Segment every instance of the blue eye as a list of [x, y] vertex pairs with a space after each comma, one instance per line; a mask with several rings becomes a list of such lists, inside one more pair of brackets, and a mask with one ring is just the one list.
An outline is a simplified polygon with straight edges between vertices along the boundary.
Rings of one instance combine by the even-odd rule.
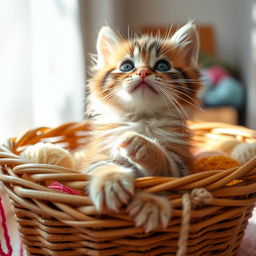
[[171, 68], [171, 66], [168, 61], [164, 60], [160, 60], [158, 61], [157, 61], [154, 67], [154, 70], [162, 72], [166, 72], [170, 70]]
[[119, 66], [120, 71], [124, 72], [128, 72], [133, 70], [134, 69], [134, 65], [132, 61], [128, 60], [124, 61], [123, 61], [120, 66], [120, 68]]

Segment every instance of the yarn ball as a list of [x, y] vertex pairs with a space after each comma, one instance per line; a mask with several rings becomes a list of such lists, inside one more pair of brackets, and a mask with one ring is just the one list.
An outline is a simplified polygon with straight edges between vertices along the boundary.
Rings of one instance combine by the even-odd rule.
[[224, 154], [220, 151], [215, 150], [212, 150], [208, 151], [203, 151], [196, 155], [195, 156], [195, 160], [197, 161], [203, 158], [209, 157], [212, 156], [217, 156], [222, 155]]
[[61, 183], [54, 181], [56, 182], [54, 182], [50, 185], [48, 187], [59, 191], [62, 192], [69, 194], [76, 195], [81, 195], [81, 192], [79, 191], [66, 186]]
[[251, 159], [256, 156], [256, 143], [241, 143], [237, 145], [236, 145], [231, 153], [231, 157], [235, 159], [242, 165], [249, 161]]
[[220, 151], [225, 154], [230, 155], [232, 151], [237, 145], [241, 143], [242, 142], [236, 139], [225, 139], [225, 140], [218, 141], [220, 140], [213, 141], [208, 143], [207, 148], [213, 150]]
[[232, 158], [228, 156], [222, 155], [213, 155], [215, 156], [210, 156], [202, 158], [194, 162], [194, 171], [197, 172], [201, 172], [211, 170], [227, 170], [236, 167], [240, 166], [239, 162]]
[[73, 160], [73, 158], [70, 152], [64, 149], [57, 145], [50, 143], [44, 143], [40, 142], [33, 145], [27, 147], [20, 155], [26, 159], [27, 159], [37, 163], [51, 164], [73, 169], [74, 165]]

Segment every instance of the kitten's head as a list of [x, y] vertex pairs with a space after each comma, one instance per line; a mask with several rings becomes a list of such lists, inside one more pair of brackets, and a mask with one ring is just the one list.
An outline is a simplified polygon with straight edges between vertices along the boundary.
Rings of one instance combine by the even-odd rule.
[[197, 64], [199, 47], [198, 35], [195, 27], [192, 23], [188, 23], [171, 36], [168, 35], [163, 38], [145, 35], [140, 37], [130, 38], [125, 40], [118, 35], [108, 27], [103, 27], [99, 33], [97, 43], [97, 63], [94, 69], [93, 76], [89, 83], [91, 108], [94, 112], [102, 114], [113, 113], [117, 115], [122, 115], [131, 113], [139, 115], [154, 115], [168, 111], [178, 111], [185, 118], [185, 113], [187, 106], [191, 106], [196, 104], [196, 94], [200, 86]]

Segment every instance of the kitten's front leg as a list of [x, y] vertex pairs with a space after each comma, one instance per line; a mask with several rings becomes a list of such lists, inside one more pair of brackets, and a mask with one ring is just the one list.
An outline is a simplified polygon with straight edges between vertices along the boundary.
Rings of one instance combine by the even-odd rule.
[[114, 164], [107, 164], [95, 168], [91, 174], [91, 180], [89, 186], [89, 193], [90, 197], [94, 204], [97, 210], [100, 211], [104, 207], [111, 210], [116, 211], [123, 205], [126, 205], [134, 193], [134, 178], [133, 171], [127, 168], [122, 167]]
[[137, 164], [141, 167], [141, 171], [147, 176], [179, 176], [177, 173], [177, 167], [174, 161], [168, 157], [167, 153], [166, 153], [164, 148], [157, 143], [147, 138], [146, 137], [135, 132], [126, 132], [117, 141], [115, 150], [114, 155], [116, 152], [123, 157]]

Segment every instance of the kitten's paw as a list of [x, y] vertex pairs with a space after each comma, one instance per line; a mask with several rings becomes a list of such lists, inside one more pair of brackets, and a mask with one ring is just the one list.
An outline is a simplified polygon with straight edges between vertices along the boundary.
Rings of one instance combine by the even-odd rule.
[[145, 232], [149, 232], [158, 227], [167, 227], [169, 221], [171, 216], [171, 207], [170, 203], [166, 198], [154, 195], [144, 192], [138, 192], [135, 196], [133, 200], [129, 205], [127, 209], [130, 216], [134, 218], [136, 226], [144, 226]]
[[110, 210], [117, 211], [122, 206], [127, 204], [134, 193], [134, 177], [132, 173], [126, 169], [119, 167], [118, 166], [119, 170], [115, 170], [115, 166], [111, 166], [113, 170], [110, 169], [110, 165], [106, 169], [94, 175], [91, 180], [89, 188], [89, 193], [92, 200], [97, 210], [100, 211], [104, 207]]
[[50, 143], [44, 143], [40, 142], [33, 145], [27, 147], [21, 154], [21, 156], [28, 160], [38, 163], [51, 164], [57, 165], [72, 169], [74, 168], [74, 163], [73, 158], [70, 152], [64, 149], [57, 145]]
[[135, 162], [139, 162], [145, 160], [149, 155], [149, 145], [151, 142], [144, 137], [134, 132], [126, 132], [119, 138], [117, 147], [119, 151], [119, 153], [122, 157], [129, 158]]

